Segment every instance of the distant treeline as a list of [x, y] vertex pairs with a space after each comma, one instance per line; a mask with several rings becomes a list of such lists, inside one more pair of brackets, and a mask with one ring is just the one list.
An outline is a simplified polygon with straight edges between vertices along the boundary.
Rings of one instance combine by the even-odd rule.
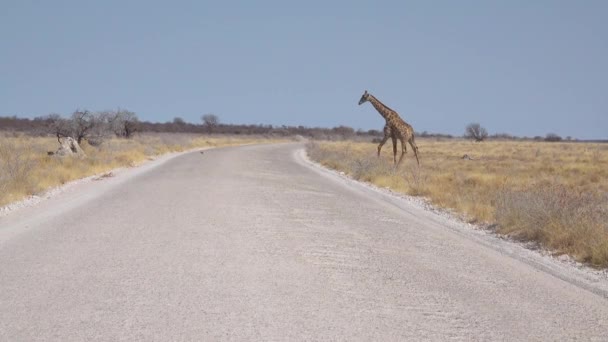
[[[168, 122], [158, 122], [140, 121], [132, 112], [122, 111], [113, 112], [93, 113], [86, 111], [76, 111], [71, 117], [63, 118], [55, 114], [32, 119], [15, 117], [0, 117], [0, 131], [8, 131], [19, 132], [34, 135], [79, 135], [78, 130], [72, 127], [91, 127], [90, 131], [101, 126], [108, 127], [103, 130], [120, 136], [127, 137], [132, 134], [148, 132], [183, 133], [218, 134], [243, 135], [302, 136], [317, 139], [344, 139], [359, 136], [363, 136], [372, 139], [383, 134], [377, 130], [362, 131], [346, 126], [339, 126], [331, 128], [315, 127], [257, 124], [230, 124], [220, 123], [216, 116], [214, 120], [203, 120], [200, 124], [190, 123], [178, 117]], [[128, 123], [131, 130], [130, 134], [124, 134], [124, 117], [123, 113], [130, 114]], [[116, 127], [122, 128], [117, 130]]]
[[[147, 132], [185, 133], [216, 134], [247, 135], [266, 135], [284, 137], [298, 135], [314, 139], [327, 139], [331, 140], [357, 138], [373, 141], [379, 141], [383, 135], [382, 131], [373, 129], [369, 130], [356, 130], [351, 127], [343, 125], [331, 128], [316, 127], [257, 124], [229, 124], [221, 123], [218, 117], [212, 114], [203, 115], [200, 124], [190, 123], [179, 117], [167, 122], [158, 122], [140, 121], [135, 113], [122, 110], [105, 112], [75, 111], [70, 118], [63, 118], [57, 114], [53, 114], [32, 119], [13, 116], [9, 117], [0, 117], [0, 131], [8, 131], [19, 132], [34, 135], [58, 135], [77, 134], [83, 128], [90, 128], [89, 136], [95, 129], [128, 138], [132, 134]], [[557, 141], [584, 141], [568, 137], [564, 138], [551, 132], [545, 136], [525, 137], [519, 137], [504, 133], [497, 134], [489, 134], [483, 139], [494, 140], [512, 140]], [[462, 136], [455, 136], [448, 134], [423, 132], [416, 132], [416, 136], [429, 138], [448, 139], [467, 137], [467, 132]], [[593, 142], [608, 142], [608, 140], [593, 140]]]

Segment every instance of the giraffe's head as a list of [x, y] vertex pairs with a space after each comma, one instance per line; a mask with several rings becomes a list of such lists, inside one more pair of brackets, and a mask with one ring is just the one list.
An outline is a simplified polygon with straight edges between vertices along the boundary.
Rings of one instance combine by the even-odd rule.
[[363, 104], [364, 103], [369, 100], [369, 98], [370, 94], [369, 94], [366, 89], [364, 93], [362, 96], [359, 101], [359, 105]]

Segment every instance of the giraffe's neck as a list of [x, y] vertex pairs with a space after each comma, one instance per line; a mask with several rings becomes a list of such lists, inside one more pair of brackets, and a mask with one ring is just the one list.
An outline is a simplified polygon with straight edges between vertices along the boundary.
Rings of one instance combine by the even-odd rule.
[[372, 95], [369, 96], [369, 101], [379, 113], [382, 116], [388, 121], [392, 121], [398, 116], [393, 110], [389, 108]]

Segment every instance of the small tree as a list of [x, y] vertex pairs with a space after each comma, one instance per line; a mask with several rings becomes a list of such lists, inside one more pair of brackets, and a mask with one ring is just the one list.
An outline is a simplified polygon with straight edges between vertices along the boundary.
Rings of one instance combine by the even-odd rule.
[[355, 133], [354, 129], [348, 126], [341, 125], [336, 127], [332, 128], [332, 132], [342, 137], [342, 139], [347, 139], [353, 136]]
[[97, 112], [93, 114], [93, 120], [94, 124], [86, 138], [87, 142], [92, 146], [99, 146], [108, 138], [113, 134], [113, 122], [114, 112], [103, 111], [101, 112]]
[[112, 119], [112, 125], [114, 133], [119, 137], [130, 138], [138, 129], [139, 124], [139, 120], [136, 113], [126, 110], [119, 110], [114, 113]]
[[554, 133], [548, 133], [545, 138], [544, 140], [548, 142], [558, 142], [562, 140], [562, 137]]
[[54, 113], [40, 119], [44, 122], [44, 129], [47, 133], [52, 134], [58, 138], [58, 142], [60, 138], [70, 136], [71, 134], [71, 123], [66, 119], [60, 116], [59, 114]]
[[486, 129], [482, 127], [479, 123], [471, 123], [466, 127], [465, 132], [465, 138], [474, 139], [476, 140], [474, 141], [480, 142], [484, 140], [488, 137], [488, 133]]
[[139, 120], [135, 112], [125, 111], [123, 116], [123, 120], [122, 124], [124, 137], [126, 138], [130, 138], [139, 128]]
[[372, 129], [371, 129], [367, 131], [367, 134], [371, 136], [381, 136], [382, 134], [383, 133], [378, 130]]
[[220, 122], [219, 117], [214, 114], [209, 113], [211, 114], [206, 114], [201, 117], [204, 126], [209, 133], [212, 133], [217, 126], [218, 126]]
[[92, 130], [98, 122], [93, 114], [87, 110], [77, 110], [72, 114], [71, 121], [71, 133], [77, 141], [79, 145], [82, 143], [82, 140], [86, 139], [90, 134]]

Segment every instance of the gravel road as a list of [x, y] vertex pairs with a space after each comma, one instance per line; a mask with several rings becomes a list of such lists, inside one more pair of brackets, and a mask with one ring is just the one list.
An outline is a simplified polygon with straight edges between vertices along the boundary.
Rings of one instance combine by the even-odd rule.
[[459, 228], [437, 215], [362, 186], [358, 186], [309, 164], [303, 156], [301, 143], [223, 148], [186, 154], [97, 181], [91, 181], [38, 204], [0, 218], [0, 341], [171, 341], [258, 340], [489, 341], [548, 341], [585, 340], [608, 341], [608, 297], [605, 285], [522, 251], [517, 247]]

